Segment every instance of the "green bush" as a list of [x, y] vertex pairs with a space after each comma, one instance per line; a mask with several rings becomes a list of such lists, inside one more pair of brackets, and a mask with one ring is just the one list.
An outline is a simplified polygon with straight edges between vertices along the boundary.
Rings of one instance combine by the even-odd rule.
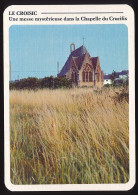
[[19, 81], [15, 81], [11, 83], [10, 84], [10, 89], [29, 89], [33, 90], [41, 88], [41, 89], [44, 88], [54, 89], [61, 88], [71, 88], [72, 86], [72, 80], [69, 80], [65, 78], [56, 77], [50, 76], [51, 77], [46, 77], [42, 79], [39, 79], [35, 77], [31, 77], [24, 79], [20, 79]]

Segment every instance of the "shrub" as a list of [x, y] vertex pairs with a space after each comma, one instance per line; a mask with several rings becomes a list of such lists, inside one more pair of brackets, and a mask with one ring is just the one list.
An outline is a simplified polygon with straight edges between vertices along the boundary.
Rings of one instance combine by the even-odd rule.
[[57, 77], [55, 78], [52, 76], [48, 77], [46, 77], [42, 79], [39, 79], [35, 77], [30, 77], [26, 79], [20, 79], [19, 81], [15, 81], [12, 83], [10, 83], [10, 89], [31, 89], [31, 90], [47, 88], [51, 89], [64, 88], [71, 88], [72, 86], [72, 80], [71, 80], [64, 78]]

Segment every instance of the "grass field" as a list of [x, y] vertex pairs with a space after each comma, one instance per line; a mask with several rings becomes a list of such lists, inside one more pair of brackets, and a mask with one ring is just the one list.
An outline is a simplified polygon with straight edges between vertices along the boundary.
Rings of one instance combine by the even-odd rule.
[[129, 145], [128, 102], [125, 98], [119, 99], [117, 98], [120, 93], [120, 89], [105, 89], [99, 92], [89, 88], [84, 89], [68, 89], [28, 91], [10, 91], [10, 129], [11, 173], [11, 182], [14, 184], [79, 184], [112, 183], [126, 183], [129, 179]]

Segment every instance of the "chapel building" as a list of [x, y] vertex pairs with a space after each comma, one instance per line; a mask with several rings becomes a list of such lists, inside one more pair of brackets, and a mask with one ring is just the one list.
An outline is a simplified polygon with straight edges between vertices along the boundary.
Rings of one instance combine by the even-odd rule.
[[84, 45], [76, 49], [75, 50], [75, 45], [73, 42], [70, 46], [70, 54], [65, 64], [62, 69], [58, 75], [58, 77], [64, 77], [70, 79], [72, 79], [74, 87], [75, 86], [91, 86], [102, 87], [103, 85], [103, 72], [101, 69], [100, 64], [99, 57], [91, 57]]

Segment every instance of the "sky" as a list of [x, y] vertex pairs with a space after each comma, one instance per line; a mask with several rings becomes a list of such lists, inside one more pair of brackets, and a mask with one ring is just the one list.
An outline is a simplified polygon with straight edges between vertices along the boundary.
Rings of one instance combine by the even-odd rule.
[[14, 80], [23, 78], [34, 77], [41, 78], [52, 75], [55, 76], [57, 75], [57, 62], [59, 62], [59, 70], [61, 70], [70, 54], [70, 44], [74, 43], [76, 49], [83, 45], [83, 36], [84, 38], [84, 44], [91, 57], [99, 56], [101, 69], [102, 69], [104, 73], [109, 74], [114, 70], [118, 72], [122, 70], [128, 70], [128, 30], [126, 25], [122, 24], [91, 24], [85, 25], [80, 25], [14, 25], [10, 27], [9, 32], [9, 52], [11, 64], [11, 80]]

